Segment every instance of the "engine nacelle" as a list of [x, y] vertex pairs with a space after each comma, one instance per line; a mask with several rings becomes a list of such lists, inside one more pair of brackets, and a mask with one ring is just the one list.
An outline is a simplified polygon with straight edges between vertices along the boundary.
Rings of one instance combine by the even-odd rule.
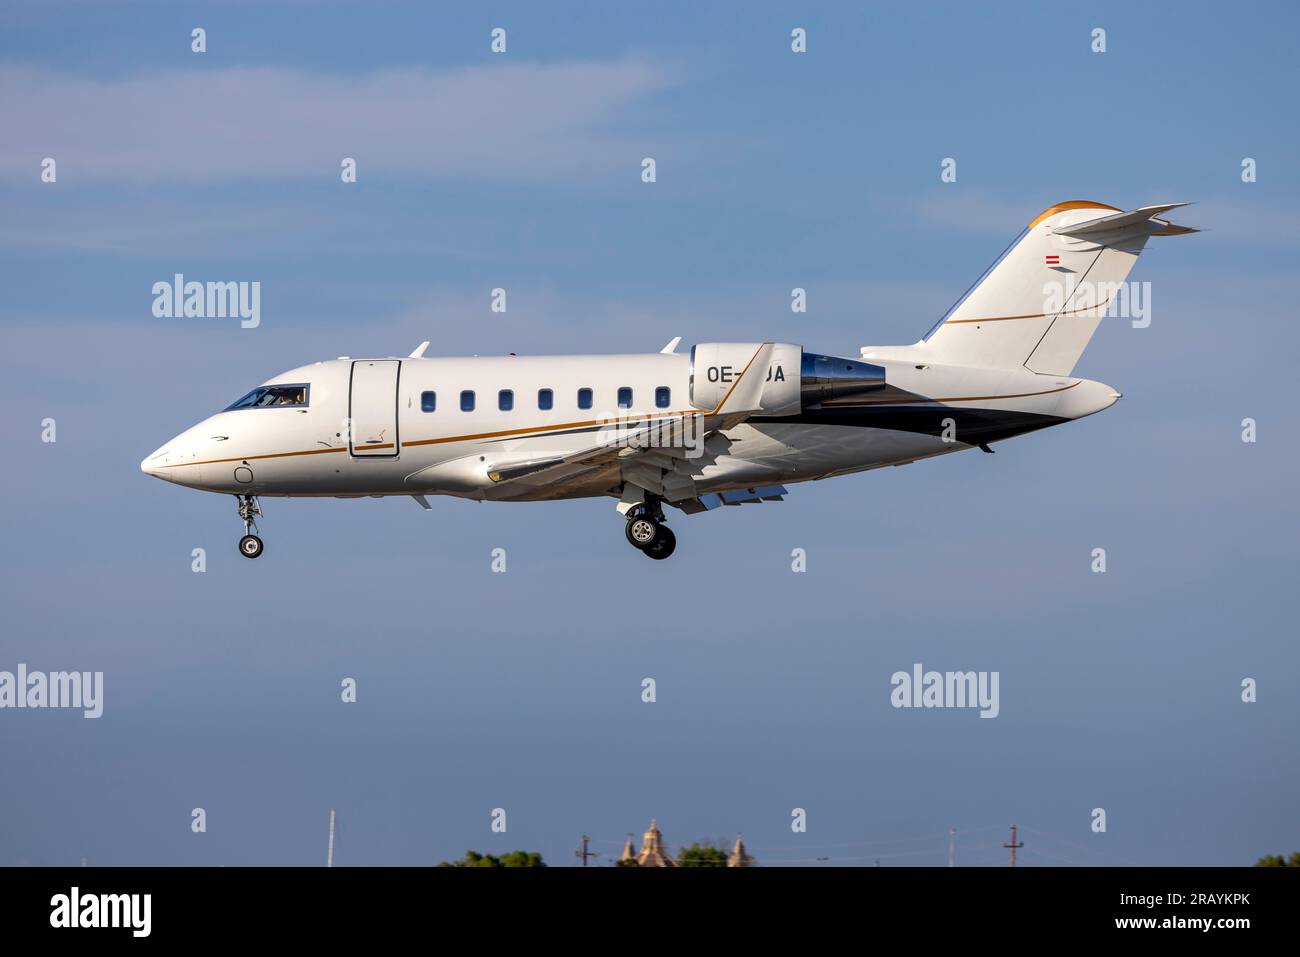
[[804, 353], [801, 360], [801, 388], [803, 408], [837, 399], [885, 388], [885, 368], [873, 364], [841, 357]]
[[[883, 367], [857, 360], [803, 352], [802, 346], [782, 343], [774, 346], [760, 399], [760, 406], [764, 415], [795, 415], [807, 408], [832, 400], [885, 388], [885, 371]], [[700, 409], [714, 409], [720, 404], [760, 347], [760, 343], [705, 343], [695, 345], [691, 351], [690, 397], [692, 405]]]
[[[692, 405], [701, 409], [713, 409], [719, 405], [739, 378], [760, 347], [761, 343], [706, 343], [693, 346], [691, 352], [690, 396]], [[768, 369], [762, 372], [765, 379], [759, 405], [766, 415], [796, 415], [802, 408], [800, 393], [800, 370], [803, 352], [800, 345], [779, 343], [774, 346]]]

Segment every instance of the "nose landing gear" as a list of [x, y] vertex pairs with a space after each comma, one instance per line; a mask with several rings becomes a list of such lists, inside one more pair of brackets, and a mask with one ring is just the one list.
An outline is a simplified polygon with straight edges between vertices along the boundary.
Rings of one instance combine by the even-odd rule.
[[251, 495], [237, 495], [238, 513], [245, 526], [245, 534], [239, 541], [239, 552], [246, 557], [252, 559], [259, 557], [263, 551], [263, 541], [253, 532], [257, 531], [256, 517], [262, 513], [255, 497]]
[[674, 552], [676, 544], [675, 535], [665, 524], [662, 509], [656, 500], [647, 505], [638, 505], [628, 511], [625, 533], [629, 543], [640, 550], [649, 557], [656, 560], [666, 559]]

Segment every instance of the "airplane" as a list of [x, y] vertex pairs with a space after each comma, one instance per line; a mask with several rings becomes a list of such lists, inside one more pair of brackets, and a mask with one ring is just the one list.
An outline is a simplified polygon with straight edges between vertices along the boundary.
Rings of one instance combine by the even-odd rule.
[[485, 501], [524, 502], [607, 496], [615, 499], [629, 543], [655, 561], [668, 558], [677, 545], [663, 506], [698, 515], [718, 507], [781, 501], [792, 484], [835, 477], [976, 448], [1103, 411], [1122, 397], [1113, 387], [1070, 374], [1150, 238], [1198, 232], [1161, 217], [1184, 202], [1125, 211], [1097, 202], [1068, 200], [1043, 210], [921, 340], [908, 346], [863, 347], [857, 359], [809, 352], [799, 345], [769, 341], [696, 344], [684, 355], [676, 338], [657, 354], [426, 358], [427, 341], [406, 357], [324, 360], [274, 376], [222, 410], [179, 434], [141, 461], [142, 472], [179, 485], [235, 496], [244, 531], [238, 550], [250, 559], [264, 552], [256, 522], [260, 497], [331, 496], [339, 498], [409, 496], [427, 511], [431, 494]]

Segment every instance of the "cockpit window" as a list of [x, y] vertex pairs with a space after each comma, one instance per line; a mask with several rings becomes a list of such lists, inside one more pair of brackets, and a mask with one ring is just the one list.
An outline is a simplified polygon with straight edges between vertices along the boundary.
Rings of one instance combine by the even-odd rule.
[[290, 384], [261, 386], [251, 391], [222, 411], [255, 408], [284, 407], [307, 407], [309, 403], [309, 384]]

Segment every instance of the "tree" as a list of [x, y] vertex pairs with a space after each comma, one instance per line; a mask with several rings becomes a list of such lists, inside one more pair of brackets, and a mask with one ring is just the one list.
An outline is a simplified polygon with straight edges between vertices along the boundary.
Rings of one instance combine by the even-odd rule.
[[510, 852], [499, 857], [489, 854], [485, 855], [469, 849], [463, 859], [452, 862], [442, 862], [437, 867], [542, 867], [546, 866], [540, 853], [517, 850]]
[[728, 852], [719, 845], [711, 842], [697, 842], [680, 850], [677, 859], [678, 867], [727, 867]]
[[1261, 858], [1257, 861], [1255, 866], [1260, 867], [1300, 867], [1300, 851], [1290, 854], [1289, 858], [1285, 858], [1281, 855], [1267, 855]]

